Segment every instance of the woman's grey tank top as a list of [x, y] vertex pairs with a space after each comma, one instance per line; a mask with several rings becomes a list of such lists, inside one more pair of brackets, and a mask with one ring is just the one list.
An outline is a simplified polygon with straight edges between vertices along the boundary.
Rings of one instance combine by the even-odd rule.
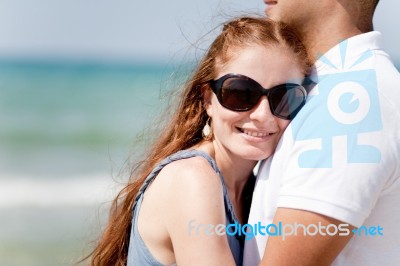
[[[160, 262], [156, 260], [147, 247], [140, 235], [138, 231], [137, 220], [138, 222], [138, 215], [143, 198], [143, 194], [151, 182], [155, 179], [158, 174], [165, 166], [174, 161], [199, 156], [204, 157], [210, 164], [215, 171], [220, 177], [223, 187], [224, 199], [226, 218], [226, 224], [240, 223], [236, 217], [230, 200], [227, 191], [223, 178], [215, 162], [207, 153], [196, 150], [182, 150], [166, 158], [156, 166], [146, 179], [138, 193], [133, 208], [133, 214], [129, 245], [127, 266], [145, 265], [164, 266]], [[244, 241], [245, 239], [243, 235], [237, 235], [239, 234], [231, 235], [227, 234], [229, 245], [236, 263], [236, 265], [242, 265]]]

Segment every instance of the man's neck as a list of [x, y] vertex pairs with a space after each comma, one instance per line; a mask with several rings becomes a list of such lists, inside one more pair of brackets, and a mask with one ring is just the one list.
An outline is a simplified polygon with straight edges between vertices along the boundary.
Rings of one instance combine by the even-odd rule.
[[324, 54], [332, 48], [344, 40], [349, 38], [363, 33], [356, 28], [350, 29], [345, 29], [345, 30], [337, 28], [332, 28], [330, 29], [325, 29], [321, 30], [315, 29], [311, 31], [301, 33], [303, 42], [306, 48], [311, 61], [313, 63], [323, 54]]
[[352, 19], [349, 17], [347, 13], [342, 12], [342, 13], [336, 16], [328, 16], [324, 18], [320, 18], [320, 21], [315, 21], [310, 25], [304, 25], [300, 29], [298, 28], [301, 38], [306, 48], [311, 61], [311, 62], [315, 62], [320, 56], [344, 40], [349, 38], [363, 33], [370, 30], [361, 29], [353, 23]]

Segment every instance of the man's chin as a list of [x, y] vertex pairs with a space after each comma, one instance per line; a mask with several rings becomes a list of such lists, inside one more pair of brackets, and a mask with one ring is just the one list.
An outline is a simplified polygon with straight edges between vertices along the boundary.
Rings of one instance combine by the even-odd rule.
[[279, 20], [279, 16], [276, 14], [276, 10], [273, 10], [272, 8], [270, 9], [266, 9], [265, 12], [266, 16], [270, 19], [277, 21]]
[[272, 19], [276, 18], [275, 17], [274, 14], [275, 14], [277, 10], [276, 9], [278, 8], [276, 4], [277, 3], [272, 3], [274, 4], [267, 4], [265, 9], [264, 12], [267, 16], [268, 17]]

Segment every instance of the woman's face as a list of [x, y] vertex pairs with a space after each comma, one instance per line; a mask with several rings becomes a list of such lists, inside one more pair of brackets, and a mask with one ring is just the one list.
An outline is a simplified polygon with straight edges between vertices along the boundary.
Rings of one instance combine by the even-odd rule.
[[[248, 160], [260, 160], [269, 157], [274, 151], [284, 130], [289, 125], [289, 120], [284, 120], [277, 117], [271, 113], [269, 104], [266, 96], [262, 96], [258, 102], [251, 110], [243, 112], [238, 112], [227, 109], [220, 104], [215, 94], [211, 92], [206, 109], [208, 114], [212, 119], [212, 126], [214, 138], [214, 144], [218, 150], [222, 151], [227, 154], [239, 157]], [[280, 47], [271, 47], [267, 48], [256, 45], [249, 47], [236, 50], [230, 60], [219, 69], [217, 78], [224, 76], [226, 74], [232, 73], [244, 75], [256, 81], [264, 88], [270, 88], [277, 85], [289, 82], [301, 84], [304, 77], [302, 69], [296, 62], [294, 53], [286, 48]]]

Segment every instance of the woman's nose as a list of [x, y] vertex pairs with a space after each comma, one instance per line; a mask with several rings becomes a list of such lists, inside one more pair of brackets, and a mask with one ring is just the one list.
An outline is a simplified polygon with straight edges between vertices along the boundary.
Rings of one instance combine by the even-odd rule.
[[272, 113], [270, 107], [267, 97], [268, 96], [262, 96], [257, 105], [250, 110], [250, 118], [254, 120], [257, 120], [261, 122], [275, 121], [275, 117]]

